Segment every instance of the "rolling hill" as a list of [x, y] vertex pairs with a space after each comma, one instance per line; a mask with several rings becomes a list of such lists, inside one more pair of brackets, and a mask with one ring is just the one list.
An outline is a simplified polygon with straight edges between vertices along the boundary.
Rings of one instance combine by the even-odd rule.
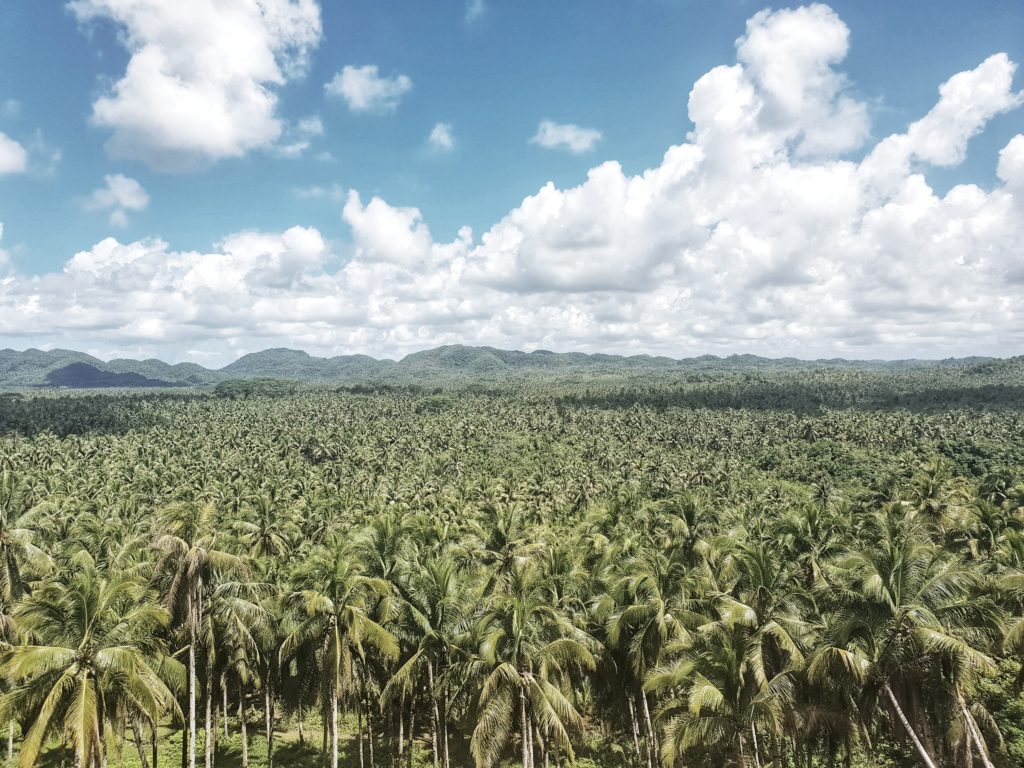
[[714, 356], [710, 355], [681, 359], [643, 355], [627, 356], [573, 352], [559, 353], [543, 350], [527, 352], [482, 346], [449, 345], [412, 353], [397, 361], [356, 354], [321, 358], [296, 349], [278, 348], [248, 354], [220, 369], [209, 369], [193, 363], [170, 364], [156, 359], [141, 360], [119, 359], [104, 361], [84, 353], [61, 349], [0, 350], [0, 388], [16, 388], [189, 387], [211, 386], [223, 381], [262, 378], [324, 383], [352, 383], [387, 380], [416, 381], [462, 377], [502, 377], [531, 374], [557, 375], [655, 372], [696, 374], [760, 372], [798, 372], [804, 370], [837, 369], [870, 371], [880, 373], [941, 368], [951, 368], [1024, 380], [1024, 357], [1003, 359], [979, 357], [941, 360], [802, 360], [795, 358], [767, 358], [750, 355]]

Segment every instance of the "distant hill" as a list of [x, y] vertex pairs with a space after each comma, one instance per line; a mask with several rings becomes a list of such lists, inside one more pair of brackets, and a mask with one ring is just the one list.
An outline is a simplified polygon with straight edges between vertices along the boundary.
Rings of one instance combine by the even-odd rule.
[[352, 378], [357, 379], [385, 375], [393, 370], [395, 363], [389, 360], [378, 360], [365, 355], [342, 356], [331, 358], [314, 357], [303, 351], [281, 348], [275, 348], [245, 355], [222, 369], [221, 373], [233, 377], [283, 378], [312, 381], [331, 381]]
[[50, 372], [74, 363], [84, 363], [100, 367], [104, 365], [102, 361], [87, 354], [61, 349], [46, 351], [31, 348], [21, 352], [8, 349], [0, 350], [0, 384], [10, 387], [25, 386], [38, 386], [44, 383], [46, 375]]
[[217, 371], [192, 363], [171, 364], [154, 359], [140, 361], [125, 359], [102, 361], [88, 354], [67, 350], [0, 350], [0, 388], [24, 388], [173, 387], [210, 386], [226, 381], [245, 379], [275, 379], [324, 383], [413, 382], [469, 376], [486, 378], [536, 374], [561, 375], [659, 372], [694, 374], [779, 372], [795, 372], [827, 369], [887, 373], [933, 369], [958, 369], [967, 375], [993, 377], [1024, 382], [1024, 357], [1003, 359], [983, 357], [940, 360], [802, 360], [795, 358], [765, 358], [747, 354], [719, 357], [710, 355], [681, 359], [643, 355], [625, 356], [573, 352], [559, 353], [543, 350], [527, 352], [480, 346], [449, 345], [412, 353], [398, 361], [353, 354], [321, 359], [299, 350], [279, 348], [248, 354]]
[[54, 388], [90, 389], [97, 388], [159, 388], [187, 386], [187, 384], [165, 381], [149, 378], [138, 373], [130, 372], [119, 373], [101, 370], [95, 366], [80, 362], [77, 362], [49, 372], [46, 377], [47, 386]]

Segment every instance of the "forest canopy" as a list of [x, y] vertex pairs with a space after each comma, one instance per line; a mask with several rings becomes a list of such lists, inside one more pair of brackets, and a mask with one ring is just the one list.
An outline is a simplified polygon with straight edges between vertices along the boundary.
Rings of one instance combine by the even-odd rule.
[[578, 765], [617, 768], [744, 766], [1014, 766], [1024, 760], [1024, 378], [1012, 364], [985, 364], [896, 371], [842, 369], [453, 378], [328, 386], [268, 379], [238, 379], [201, 389], [91, 394], [10, 394], [0, 399], [0, 719], [19, 765], [138, 766], [421, 766]]

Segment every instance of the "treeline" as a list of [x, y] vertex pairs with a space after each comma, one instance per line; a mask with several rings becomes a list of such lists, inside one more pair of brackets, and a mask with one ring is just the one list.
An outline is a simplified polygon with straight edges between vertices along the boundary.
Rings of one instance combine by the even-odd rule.
[[[535, 392], [516, 395], [303, 392], [274, 398], [151, 397], [106, 403], [131, 429], [12, 434], [0, 441], [0, 722], [8, 725], [11, 751], [24, 767], [62, 758], [80, 766], [242, 764], [397, 766], [521, 765], [678, 766], [1012, 766], [1024, 759], [1024, 703], [1017, 686], [1024, 657], [1024, 481], [1019, 408], [801, 412], [762, 409], [600, 408]], [[58, 419], [55, 402], [84, 404], [83, 413], [103, 414], [102, 398], [50, 398], [18, 403]]]

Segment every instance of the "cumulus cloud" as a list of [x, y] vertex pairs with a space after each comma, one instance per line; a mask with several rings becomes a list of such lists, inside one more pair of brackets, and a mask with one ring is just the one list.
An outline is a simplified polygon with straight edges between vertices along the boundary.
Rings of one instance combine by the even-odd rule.
[[1024, 190], [1024, 134], [1019, 134], [1012, 139], [1000, 153], [997, 171], [999, 178], [1005, 182], [1007, 186], [1019, 190]]
[[26, 171], [28, 166], [28, 153], [22, 145], [0, 131], [0, 175], [22, 173]]
[[341, 211], [352, 241], [334, 249], [317, 230], [294, 228], [282, 233], [245, 233], [227, 238], [206, 252], [179, 252], [158, 239], [124, 243], [110, 238], [74, 256], [60, 273], [0, 280], [0, 337], [7, 345], [43, 339], [66, 346], [141, 348], [176, 359], [184, 349], [224, 361], [238, 352], [288, 344], [326, 355], [358, 351], [394, 355], [442, 343], [483, 343], [507, 347], [686, 354], [750, 352], [773, 355], [875, 357], [1017, 354], [1024, 346], [1024, 315], [1019, 298], [1024, 279], [1024, 134], [1012, 138], [1000, 152], [995, 185], [961, 183], [941, 194], [928, 183], [930, 168], [958, 164], [990, 119], [1021, 104], [1011, 82], [1015, 65], [1000, 53], [943, 83], [933, 109], [900, 131], [865, 148], [868, 112], [839, 71], [849, 36], [844, 24], [824, 5], [755, 15], [737, 42], [737, 61], [712, 69], [694, 84], [687, 103], [694, 129], [654, 167], [632, 176], [614, 161], [598, 165], [574, 188], [545, 185], [478, 236], [465, 227], [451, 240], [436, 239], [419, 209], [348, 191]]
[[591, 150], [602, 137], [601, 132], [595, 129], [583, 128], [573, 124], [561, 124], [545, 119], [539, 123], [537, 131], [529, 142], [550, 149], [563, 149], [573, 154], [581, 154]]
[[756, 120], [760, 131], [793, 143], [796, 155], [834, 155], [858, 148], [869, 135], [869, 121], [866, 106], [843, 93], [847, 85], [846, 78], [834, 68], [848, 53], [849, 30], [833, 10], [823, 4], [777, 11], [763, 10], [748, 21], [746, 35], [737, 40], [737, 58], [742, 65], [745, 78], [755, 86], [754, 94], [758, 102]]
[[123, 227], [128, 224], [128, 212], [144, 210], [148, 205], [151, 198], [138, 181], [120, 174], [104, 176], [104, 186], [94, 190], [85, 204], [87, 210], [98, 211], [110, 211], [109, 220], [112, 226]]
[[352, 112], [382, 114], [392, 113], [397, 109], [402, 97], [413, 88], [412, 80], [402, 73], [393, 77], [381, 76], [377, 65], [354, 66], [348, 64], [325, 85], [325, 91], [330, 95], [342, 98]]
[[93, 103], [92, 123], [112, 132], [106, 148], [115, 156], [142, 160], [163, 171], [189, 168], [274, 145], [284, 127], [278, 115], [276, 89], [304, 72], [309, 54], [322, 37], [319, 7], [315, 0], [181, 0], [171, 3], [160, 0], [72, 0], [68, 6], [82, 23], [108, 18], [120, 28], [120, 39], [131, 54], [125, 72], [112, 88]]
[[438, 122], [433, 128], [427, 139], [427, 144], [428, 148], [437, 153], [442, 154], [453, 152], [455, 148], [455, 141], [451, 123]]

